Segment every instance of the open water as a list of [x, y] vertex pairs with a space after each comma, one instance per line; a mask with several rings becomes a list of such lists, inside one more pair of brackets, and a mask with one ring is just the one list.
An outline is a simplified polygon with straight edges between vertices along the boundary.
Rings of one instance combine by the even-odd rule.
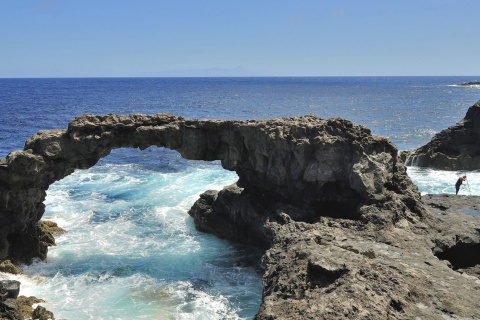
[[[175, 151], [150, 147], [143, 151], [135, 149], [118, 149], [89, 170], [80, 170], [51, 186], [47, 194], [45, 218], [56, 222], [68, 232], [56, 238], [57, 246], [49, 249], [48, 260], [24, 267], [25, 276], [17, 277], [22, 283], [21, 294], [38, 296], [46, 300], [43, 305], [61, 319], [252, 319], [261, 301], [261, 270], [258, 263], [262, 254], [253, 248], [233, 244], [195, 230], [193, 223], [187, 212], [200, 193], [208, 189], [218, 189], [237, 180], [237, 174], [223, 170], [219, 163], [183, 160]], [[453, 84], [480, 80], [472, 77], [309, 77], [305, 78], [109, 78], [75, 79], [0, 79], [0, 157], [5, 157], [9, 152], [23, 148], [25, 140], [39, 130], [67, 127], [68, 121], [83, 113], [106, 114], [153, 113], [166, 112], [190, 118], [231, 119], [264, 119], [310, 114], [324, 118], [342, 117], [370, 128], [373, 133], [389, 137], [400, 150], [409, 150], [425, 144], [437, 132], [459, 121], [470, 106], [480, 99], [480, 87], [458, 87]], [[455, 178], [466, 173], [410, 167], [407, 171], [422, 193], [454, 193]], [[480, 172], [466, 172], [468, 180], [459, 193], [480, 195]]]

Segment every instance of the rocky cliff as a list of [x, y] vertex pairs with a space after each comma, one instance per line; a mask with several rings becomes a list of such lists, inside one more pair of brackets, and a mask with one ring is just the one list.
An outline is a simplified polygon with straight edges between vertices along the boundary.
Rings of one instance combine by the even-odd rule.
[[464, 118], [452, 126], [436, 134], [429, 143], [413, 151], [403, 153], [402, 157], [407, 165], [411, 165], [423, 167], [429, 167], [438, 169], [453, 170], [476, 170], [480, 169], [480, 101], [469, 108]]
[[[463, 252], [470, 256], [478, 254], [479, 224], [469, 223], [461, 230], [463, 236], [443, 230], [436, 215], [423, 204], [417, 189], [408, 177], [395, 147], [389, 140], [371, 134], [369, 130], [343, 119], [321, 119], [311, 116], [262, 121], [190, 120], [166, 114], [122, 116], [112, 115], [78, 117], [70, 122], [67, 130], [41, 131], [26, 141], [24, 150], [13, 152], [0, 162], [0, 260], [28, 261], [35, 257], [46, 258], [48, 238], [39, 223], [44, 211], [45, 192], [49, 185], [79, 169], [89, 168], [115, 148], [131, 147], [143, 149], [152, 146], [166, 147], [178, 151], [184, 158], [199, 160], [220, 160], [223, 167], [239, 174], [238, 182], [219, 191], [206, 191], [190, 210], [197, 228], [231, 240], [261, 246], [267, 249], [262, 262], [265, 269], [263, 302], [256, 319], [339, 319], [343, 318], [392, 319], [454, 317], [479, 318], [480, 303], [477, 298], [480, 291], [480, 280], [469, 271], [479, 263], [476, 259], [458, 266], [458, 255], [446, 254], [462, 242], [469, 241]], [[460, 269], [470, 273], [459, 274]]]

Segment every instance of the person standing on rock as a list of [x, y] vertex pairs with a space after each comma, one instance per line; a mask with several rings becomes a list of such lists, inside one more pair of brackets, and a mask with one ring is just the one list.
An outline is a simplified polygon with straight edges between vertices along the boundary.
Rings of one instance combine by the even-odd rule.
[[462, 186], [463, 181], [464, 181], [468, 178], [465, 176], [461, 176], [463, 177], [459, 177], [455, 185], [456, 190], [456, 194], [457, 196], [459, 191], [461, 184]]

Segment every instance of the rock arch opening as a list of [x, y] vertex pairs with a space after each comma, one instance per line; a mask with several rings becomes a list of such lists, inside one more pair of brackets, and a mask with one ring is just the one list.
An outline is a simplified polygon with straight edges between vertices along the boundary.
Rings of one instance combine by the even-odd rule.
[[339, 183], [329, 182], [324, 185], [321, 199], [317, 200], [312, 203], [312, 208], [314, 211], [316, 216], [324, 216], [334, 218], [356, 220], [360, 219], [360, 215], [357, 209], [366, 201], [356, 191], [351, 189], [350, 186]]

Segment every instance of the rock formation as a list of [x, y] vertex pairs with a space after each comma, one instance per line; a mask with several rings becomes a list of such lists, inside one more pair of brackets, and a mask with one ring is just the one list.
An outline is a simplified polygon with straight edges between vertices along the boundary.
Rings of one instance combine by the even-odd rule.
[[[219, 191], [206, 191], [190, 210], [197, 228], [231, 240], [261, 246], [267, 249], [262, 262], [265, 269], [263, 302], [255, 319], [339, 319], [343, 318], [388, 319], [459, 317], [469, 318], [480, 317], [480, 281], [475, 275], [461, 274], [453, 269], [472, 269], [474, 265], [457, 268], [447, 253], [457, 242], [444, 240], [453, 234], [439, 232], [433, 226], [439, 222], [437, 216], [423, 204], [417, 189], [408, 177], [394, 145], [387, 139], [372, 135], [368, 129], [343, 119], [321, 119], [311, 116], [259, 121], [191, 120], [166, 114], [121, 116], [113, 115], [77, 117], [70, 122], [67, 130], [41, 131], [26, 141], [24, 150], [13, 152], [0, 162], [0, 260], [27, 261], [35, 257], [46, 258], [48, 240], [39, 223], [44, 211], [45, 192], [50, 184], [70, 174], [76, 169], [89, 168], [115, 148], [131, 147], [143, 149], [152, 146], [166, 147], [178, 151], [184, 158], [198, 160], [220, 160], [223, 167], [239, 174], [238, 182]], [[471, 243], [478, 243], [478, 230], [468, 225]]]
[[456, 85], [458, 86], [480, 86], [480, 82], [478, 81], [475, 81], [471, 82], [467, 82], [459, 84]]
[[428, 167], [447, 170], [475, 170], [480, 169], [480, 100], [477, 103], [469, 108], [464, 118], [454, 125], [436, 134], [429, 143], [413, 151], [402, 153], [402, 157], [407, 165], [411, 165], [423, 167]]
[[397, 220], [404, 218], [415, 220], [424, 215], [416, 190], [411, 188], [403, 166], [397, 159], [397, 151], [390, 141], [371, 135], [369, 130], [342, 119], [323, 120], [312, 116], [268, 121], [215, 121], [187, 120], [164, 114], [147, 116], [143, 115], [119, 116], [114, 115], [100, 116], [87, 115], [71, 121], [67, 130], [41, 131], [26, 141], [24, 150], [10, 153], [6, 158], [0, 160], [0, 220], [9, 222], [0, 225], [0, 259], [10, 258], [15, 261], [24, 261], [34, 257], [45, 258], [47, 252], [38, 223], [44, 212], [43, 200], [48, 186], [79, 169], [89, 168], [115, 148], [127, 147], [146, 148], [153, 145], [178, 150], [186, 159], [205, 160], [220, 160], [224, 169], [236, 171], [239, 177], [238, 185], [252, 194], [276, 198], [305, 209], [301, 220], [308, 220], [324, 215], [360, 219], [367, 214], [363, 208], [383, 204], [386, 197], [396, 196], [405, 208], [398, 204], [399, 210]]
[[55, 319], [52, 313], [41, 306], [31, 307], [34, 305], [45, 301], [32, 297], [18, 296], [20, 291], [20, 282], [13, 280], [0, 280], [0, 319], [5, 320], [21, 320], [25, 319], [54, 320]]
[[[197, 227], [221, 236], [236, 240], [257, 238], [248, 235], [244, 230], [257, 230], [256, 235], [262, 234], [269, 244], [263, 259], [264, 274], [263, 281], [264, 289], [262, 305], [255, 319], [410, 319], [417, 317], [423, 319], [478, 319], [480, 315], [480, 283], [478, 271], [480, 260], [480, 218], [458, 212], [459, 207], [451, 206], [446, 199], [428, 197], [427, 218], [415, 220], [394, 218], [399, 210], [409, 210], [396, 206], [399, 202], [364, 208], [369, 214], [358, 220], [320, 216], [310, 222], [302, 221], [303, 210], [288, 204], [266, 201], [260, 197], [251, 195], [235, 185], [231, 185], [218, 192], [209, 191], [202, 195], [189, 213], [194, 216]], [[477, 199], [463, 205], [470, 209]]]

